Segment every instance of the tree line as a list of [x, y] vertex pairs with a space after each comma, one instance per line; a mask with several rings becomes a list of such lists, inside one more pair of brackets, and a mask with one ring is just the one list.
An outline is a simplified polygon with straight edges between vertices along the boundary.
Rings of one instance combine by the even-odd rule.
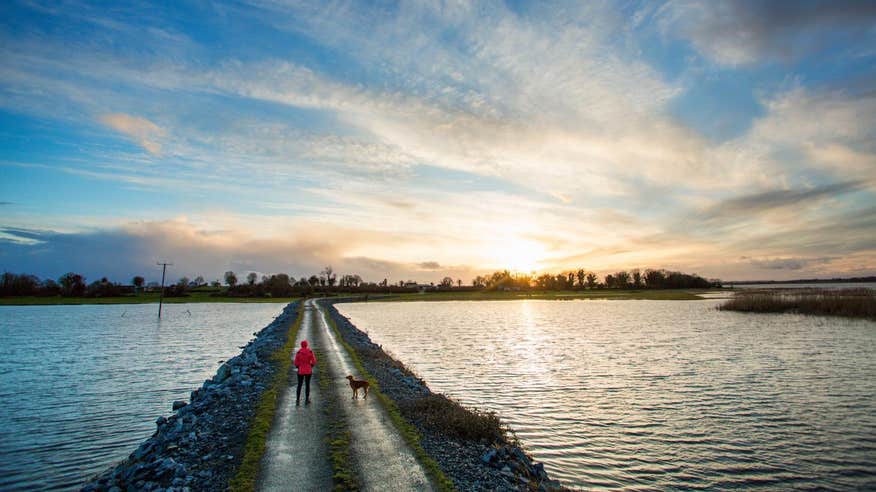
[[[224, 283], [217, 280], [208, 283], [201, 275], [193, 279], [184, 277], [164, 287], [164, 296], [186, 296], [193, 288], [215, 295], [238, 297], [282, 297], [330, 292], [371, 292], [394, 293], [409, 292], [424, 289], [447, 290], [564, 290], [605, 289], [672, 289], [721, 287], [721, 281], [707, 280], [697, 275], [659, 269], [636, 269], [618, 271], [599, 278], [594, 272], [580, 269], [555, 274], [547, 273], [536, 275], [512, 273], [508, 270], [497, 271], [485, 276], [476, 276], [469, 285], [464, 285], [462, 280], [445, 277], [438, 283], [420, 284], [410, 280], [391, 283], [386, 278], [379, 282], [366, 282], [357, 274], [338, 275], [330, 265], [317, 273], [299, 278], [283, 273], [262, 276], [252, 271], [241, 280], [234, 271], [226, 271], [223, 276]], [[85, 276], [72, 272], [65, 273], [57, 279], [41, 279], [34, 275], [5, 272], [0, 279], [0, 296], [112, 297], [137, 294], [143, 291], [159, 291], [161, 286], [154, 282], [146, 284], [143, 276], [134, 276], [129, 285], [111, 282], [105, 277], [87, 284]]]
[[475, 277], [472, 281], [472, 285], [478, 288], [498, 290], [574, 290], [597, 289], [693, 289], [721, 287], [721, 281], [716, 279], [708, 280], [697, 275], [662, 269], [642, 269], [623, 270], [605, 275], [601, 280], [594, 272], [583, 269], [576, 269], [556, 274], [546, 273], [539, 275], [513, 274], [508, 270], [497, 271], [489, 275]]

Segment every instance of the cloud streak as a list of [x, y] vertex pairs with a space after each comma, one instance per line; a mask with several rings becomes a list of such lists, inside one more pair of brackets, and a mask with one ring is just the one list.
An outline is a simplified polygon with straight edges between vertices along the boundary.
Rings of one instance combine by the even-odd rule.
[[719, 63], [727, 65], [749, 64], [764, 61], [790, 61], [828, 49], [838, 36], [851, 44], [873, 39], [872, 27], [876, 21], [876, 7], [873, 3], [853, 0], [821, 0], [798, 2], [743, 0], [716, 2], [698, 0], [670, 2], [664, 10], [664, 29], [686, 37], [697, 50]]
[[156, 155], [160, 155], [161, 151], [161, 145], [158, 141], [166, 135], [166, 131], [147, 119], [122, 113], [114, 113], [110, 114], [105, 114], [100, 117], [100, 121], [107, 126], [131, 138], [151, 154]]

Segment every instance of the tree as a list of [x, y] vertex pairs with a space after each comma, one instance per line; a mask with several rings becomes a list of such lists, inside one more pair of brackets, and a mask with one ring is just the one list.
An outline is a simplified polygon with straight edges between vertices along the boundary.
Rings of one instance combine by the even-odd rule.
[[62, 288], [62, 294], [66, 296], [80, 296], [84, 294], [86, 289], [85, 278], [81, 275], [72, 272], [68, 272], [60, 277], [58, 281]]
[[361, 278], [358, 274], [352, 275], [348, 274], [342, 276], [339, 283], [340, 287], [358, 287], [362, 282]]
[[308, 280], [309, 285], [312, 287], [316, 287], [320, 283], [320, 279], [315, 275], [311, 275], [311, 276]]
[[107, 277], [103, 277], [98, 281], [96, 281], [88, 285], [85, 295], [89, 297], [112, 297], [121, 295], [121, 287], [117, 284], [110, 282]]
[[633, 271], [632, 269], [632, 274], [633, 286], [636, 288], [641, 288], [642, 286], [642, 275], [640, 270], [638, 269], [634, 269]]
[[134, 276], [132, 280], [132, 284], [138, 289], [142, 288], [144, 284], [145, 280], [144, 277], [140, 276]]
[[336, 280], [336, 275], [333, 271], [333, 268], [329, 265], [324, 268], [320, 273], [322, 286], [327, 284], [330, 288], [335, 284]]
[[204, 285], [205, 285], [205, 281], [204, 277], [199, 275], [193, 281], [194, 285], [198, 287]]
[[645, 282], [648, 288], [656, 289], [663, 288], [665, 283], [665, 272], [661, 270], [649, 270], [651, 269], [645, 271]]
[[444, 288], [448, 288], [452, 287], [453, 283], [453, 279], [450, 277], [445, 277], [440, 281], [440, 286]]
[[218, 280], [213, 280], [210, 284], [211, 286], [215, 288], [219, 288], [221, 285], [220, 281]]
[[281, 296], [286, 296], [291, 294], [291, 288], [290, 277], [286, 274], [280, 273], [272, 275], [266, 280], [263, 283], [264, 288], [270, 292], [272, 296], [278, 297]]
[[629, 287], [630, 281], [630, 274], [625, 271], [620, 271], [615, 274], [615, 282], [617, 287], [624, 289]]
[[247, 276], [247, 283], [251, 286], [255, 284], [258, 278], [258, 274], [254, 272], [250, 272]]
[[24, 296], [37, 294], [40, 286], [39, 278], [35, 276], [27, 274], [15, 274], [7, 272], [2, 275], [2, 282], [0, 282], [0, 295], [9, 296]]
[[224, 275], [225, 282], [229, 287], [233, 287], [237, 284], [238, 280], [236, 274], [232, 271], [226, 271]]
[[576, 276], [578, 281], [578, 287], [582, 289], [585, 287], [586, 278], [586, 274], [585, 270], [581, 269], [580, 269], [576, 272]]
[[586, 276], [586, 282], [589, 289], [592, 289], [596, 287], [598, 280], [598, 278], [596, 274], [592, 272], [588, 272]]
[[44, 279], [41, 285], [41, 294], [45, 296], [52, 296], [60, 294], [60, 287], [56, 281], [52, 279]]
[[461, 279], [457, 279], [457, 286], [460, 287], [462, 286], [462, 281]]

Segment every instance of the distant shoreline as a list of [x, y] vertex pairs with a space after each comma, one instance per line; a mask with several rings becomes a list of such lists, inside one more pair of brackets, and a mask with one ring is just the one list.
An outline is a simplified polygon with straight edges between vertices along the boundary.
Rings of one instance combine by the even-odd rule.
[[[113, 297], [79, 297], [43, 296], [0, 297], [0, 306], [56, 305], [107, 305], [138, 304], [159, 304], [159, 293], [144, 293], [144, 294]], [[208, 293], [194, 292], [188, 296], [176, 297], [164, 297], [162, 303], [167, 304], [206, 303], [282, 303], [287, 304], [301, 298], [299, 297], [247, 297], [225, 296], [213, 296]]]
[[[555, 300], [703, 300], [699, 294], [707, 291], [702, 289], [589, 289], [585, 290], [549, 291], [482, 290], [478, 291], [440, 291], [398, 294], [360, 294], [364, 301], [370, 300], [390, 302], [433, 301]], [[106, 297], [65, 297], [57, 296], [43, 297], [35, 296], [13, 297], [0, 297], [0, 306], [61, 305], [106, 305], [129, 304], [150, 304], [159, 302], [158, 293], [146, 293], [134, 296]], [[204, 303], [290, 303], [302, 297], [254, 297], [216, 296], [205, 293], [194, 292], [185, 297], [164, 297], [163, 304]], [[340, 294], [350, 296], [349, 292]]]
[[826, 279], [806, 279], [784, 280], [756, 280], [734, 281], [726, 281], [722, 283], [727, 286], [736, 285], [741, 285], [764, 284], [770, 285], [775, 284], [820, 284], [843, 283], [876, 283], [876, 276], [870, 276], [868, 277], [838, 278]]

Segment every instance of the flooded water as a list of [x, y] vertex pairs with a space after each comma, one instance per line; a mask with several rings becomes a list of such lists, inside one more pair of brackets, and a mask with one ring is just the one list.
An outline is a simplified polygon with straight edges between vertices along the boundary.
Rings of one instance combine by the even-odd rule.
[[736, 289], [823, 289], [828, 290], [851, 289], [867, 289], [876, 290], [876, 283], [870, 282], [839, 282], [835, 283], [777, 283], [755, 284], [741, 284], [731, 286]]
[[450, 395], [467, 405], [497, 411], [554, 477], [573, 487], [608, 489], [749, 488], [776, 489], [876, 489], [876, 322], [793, 315], [765, 315], [715, 311], [718, 301], [585, 301], [514, 301], [337, 304], [356, 325], [422, 376], [433, 390]]
[[165, 304], [161, 321], [157, 320], [157, 305], [116, 305], [0, 307], [0, 401], [5, 419], [0, 427], [0, 490], [77, 490], [87, 478], [126, 457], [155, 430], [155, 418], [170, 413], [173, 400], [188, 400], [190, 392], [215, 373], [219, 361], [235, 356], [249, 339], [282, 311], [282, 304]]

